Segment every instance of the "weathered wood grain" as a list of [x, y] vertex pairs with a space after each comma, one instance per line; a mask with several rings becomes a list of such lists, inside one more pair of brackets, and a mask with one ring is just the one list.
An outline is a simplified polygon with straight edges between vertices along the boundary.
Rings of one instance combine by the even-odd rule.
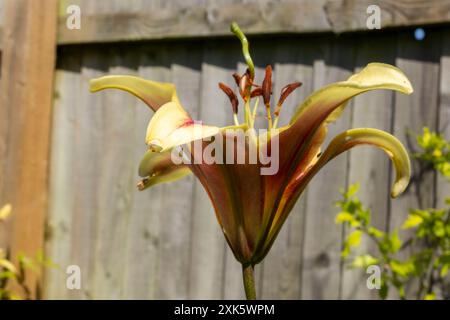
[[[11, 246], [12, 256], [16, 257], [19, 252], [32, 256], [36, 255], [38, 251], [44, 249], [44, 227], [48, 206], [48, 183], [49, 175], [48, 156], [50, 149], [53, 74], [55, 63], [56, 37], [56, 16], [57, 0], [43, 1], [21, 0], [5, 2], [5, 15], [2, 60], [2, 71], [0, 121], [0, 170], [1, 174], [0, 187], [0, 203], [10, 202], [13, 206], [14, 214], [11, 220]], [[30, 273], [27, 276], [27, 283], [36, 297], [40, 275]]]
[[[247, 1], [191, 1], [187, 3], [182, 1], [173, 1], [169, 6], [159, 1], [134, 0], [117, 2], [113, 0], [103, 0], [91, 5], [89, 0], [60, 0], [59, 7], [58, 44], [129, 41], [139, 40], [220, 36], [229, 36], [228, 30], [230, 22], [235, 20], [245, 27], [248, 34], [271, 34], [330, 32], [339, 33], [357, 31], [367, 31], [366, 21], [369, 15], [366, 11], [369, 5], [378, 5], [381, 10], [381, 25], [382, 29], [415, 25], [428, 25], [448, 23], [450, 19], [450, 0], [440, 0], [399, 1], [391, 0], [344, 0], [260, 1], [255, 0]], [[79, 5], [82, 11], [82, 30], [70, 30], [66, 27], [67, 15], [67, 7], [72, 4]], [[0, 40], [2, 33], [2, 24], [0, 18]], [[116, 6], [121, 11], [113, 10]], [[0, 13], [2, 8], [0, 2]]]
[[74, 264], [71, 259], [72, 240], [71, 236], [74, 216], [74, 197], [75, 187], [73, 183], [73, 168], [76, 163], [76, 156], [74, 148], [75, 137], [77, 132], [77, 109], [80, 104], [79, 96], [81, 91], [80, 82], [81, 54], [78, 49], [71, 53], [64, 53], [65, 59], [61, 61], [55, 73], [55, 81], [52, 132], [50, 162], [51, 166], [49, 186], [49, 209], [47, 222], [46, 253], [60, 267], [46, 270], [45, 281], [45, 291], [47, 297], [69, 298], [69, 293], [66, 287], [66, 276], [65, 269], [70, 265]]
[[[48, 253], [60, 265], [76, 264], [82, 267], [83, 291], [68, 291], [65, 287], [65, 274], [52, 271], [48, 274], [47, 298], [85, 298], [243, 298], [241, 270], [224, 241], [211, 204], [201, 185], [193, 178], [139, 192], [135, 188], [137, 166], [145, 149], [144, 141], [145, 129], [152, 114], [142, 103], [122, 92], [88, 93], [88, 79], [107, 73], [136, 73], [145, 78], [176, 83], [183, 104], [195, 118], [216, 125], [231, 124], [231, 115], [227, 98], [216, 86], [219, 81], [234, 85], [231, 75], [241, 57], [238, 42], [225, 39], [166, 42], [158, 41], [133, 45], [65, 46], [60, 50], [53, 123], [50, 220]], [[419, 132], [423, 123], [435, 128], [439, 109], [440, 127], [446, 133], [447, 84], [448, 32], [442, 39], [430, 29], [424, 42], [417, 42], [410, 31], [386, 33], [372, 38], [357, 34], [336, 36], [328, 35], [271, 37], [260, 39], [249, 36], [260, 80], [263, 67], [270, 62], [274, 65], [274, 91], [276, 98], [283, 84], [294, 81], [303, 81], [304, 85], [290, 96], [283, 107], [282, 122], [286, 122], [296, 105], [309, 93], [327, 83], [345, 79], [351, 73], [371, 61], [394, 62], [410, 77], [416, 92], [410, 97], [383, 92], [368, 93], [358, 97], [336, 124], [330, 126], [329, 136], [351, 127], [367, 126], [390, 130], [405, 141], [404, 128], [408, 126]], [[339, 259], [342, 230], [334, 224], [335, 210], [331, 204], [338, 196], [338, 188], [352, 182], [361, 182], [360, 198], [372, 208], [376, 225], [383, 229], [388, 215], [391, 228], [400, 224], [409, 207], [418, 206], [413, 186], [405, 196], [391, 202], [387, 199], [390, 180], [388, 160], [384, 154], [369, 148], [353, 150], [348, 163], [348, 155], [343, 155], [331, 162], [313, 181], [294, 209], [265, 261], [256, 267], [259, 298], [374, 298], [374, 294], [366, 293], [365, 282], [357, 273], [346, 271], [341, 274]], [[435, 177], [425, 177], [421, 189], [424, 206], [434, 202]], [[87, 12], [113, 12], [107, 1], [101, 6], [97, 3]], [[448, 192], [438, 183], [438, 202]], [[238, 65], [239, 71], [245, 69], [241, 61]], [[363, 249], [372, 249], [363, 242]], [[141, 1], [156, 6], [153, 2]]]
[[79, 94], [79, 100], [75, 108], [75, 121], [76, 131], [73, 143], [74, 157], [71, 180], [65, 183], [72, 183], [75, 187], [72, 194], [73, 200], [73, 212], [71, 232], [71, 263], [80, 267], [82, 279], [82, 285], [81, 290], [74, 290], [69, 292], [70, 296], [78, 299], [82, 298], [89, 299], [95, 298], [94, 293], [95, 274], [94, 273], [97, 256], [98, 221], [97, 214], [100, 209], [100, 195], [97, 181], [102, 167], [103, 155], [102, 142], [104, 135], [103, 130], [105, 126], [103, 105], [104, 93], [93, 94], [89, 92], [89, 80], [104, 75], [108, 72], [108, 56], [104, 54], [98, 54], [93, 50], [84, 50], [81, 55], [81, 68], [78, 82]]
[[[448, 23], [450, 18], [450, 0], [406, 1], [384, 0], [332, 0], [274, 1], [199, 1], [193, 1], [186, 4], [182, 1], [176, 1], [163, 6], [154, 5], [150, 7], [147, 2], [141, 2], [142, 7], [138, 11], [124, 7], [120, 13], [109, 11], [112, 0], [102, 1], [104, 10], [83, 13], [82, 30], [70, 30], [66, 28], [66, 7], [74, 1], [61, 1], [58, 34], [58, 44], [96, 42], [105, 42], [152, 39], [219, 36], [229, 35], [229, 22], [236, 21], [242, 25], [248, 34], [289, 33], [334, 32], [339, 33], [366, 29], [367, 9], [368, 5], [378, 5], [381, 10], [381, 28], [427, 24]], [[87, 2], [83, 0], [79, 4], [82, 10]], [[128, 6], [139, 0], [126, 1]]]
[[[133, 193], [137, 192], [136, 187], [136, 168], [137, 164], [131, 156], [135, 150], [135, 146], [129, 142], [134, 140], [135, 134], [133, 129], [135, 124], [136, 100], [132, 95], [112, 89], [104, 94], [101, 107], [102, 121], [98, 127], [92, 129], [101, 131], [100, 149], [101, 155], [96, 174], [98, 197], [98, 207], [95, 213], [95, 217], [97, 225], [96, 232], [96, 237], [94, 270], [93, 297], [97, 299], [118, 299], [123, 297], [123, 287], [125, 264], [122, 260], [127, 248], [125, 239], [129, 238], [128, 227], [130, 217], [132, 213]], [[135, 74], [133, 64], [135, 64], [138, 56], [136, 52], [131, 51], [125, 52], [114, 47], [105, 52], [106, 56], [110, 56], [108, 74]]]

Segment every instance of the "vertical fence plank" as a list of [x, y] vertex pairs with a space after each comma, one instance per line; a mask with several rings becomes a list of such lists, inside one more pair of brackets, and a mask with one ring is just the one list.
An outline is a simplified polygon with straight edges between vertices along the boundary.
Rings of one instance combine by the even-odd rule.
[[[34, 257], [38, 251], [43, 249], [44, 241], [43, 237], [48, 201], [48, 157], [50, 146], [50, 139], [53, 77], [55, 61], [57, 15], [57, 1], [10, 0], [6, 2], [4, 12], [5, 16], [3, 38], [2, 77], [0, 119], [0, 133], [1, 203], [8, 202], [12, 203], [14, 212], [12, 218], [10, 243], [13, 257], [21, 252]], [[28, 273], [27, 283], [34, 293], [39, 281], [38, 275]]]
[[[339, 298], [340, 274], [340, 248], [341, 228], [334, 224], [335, 209], [332, 204], [338, 195], [339, 188], [346, 186], [348, 154], [344, 154], [330, 162], [313, 180], [307, 190], [307, 200], [305, 230], [305, 238], [303, 246], [303, 253], [304, 261], [302, 267], [302, 298], [313, 299], [335, 299]], [[349, 38], [344, 38], [328, 42], [328, 46], [322, 47], [322, 53], [320, 58], [314, 62], [314, 90], [317, 90], [323, 86], [330, 83], [344, 80], [348, 78], [354, 65], [354, 50]], [[324, 149], [333, 136], [349, 128], [351, 116], [352, 107], [351, 104], [339, 119], [328, 127], [328, 135], [323, 148]]]
[[65, 57], [57, 67], [55, 79], [55, 97], [53, 111], [52, 134], [52, 143], [50, 159], [51, 165], [48, 223], [47, 221], [46, 253], [59, 267], [46, 270], [45, 285], [46, 297], [51, 299], [58, 298], [67, 298], [68, 294], [66, 286], [66, 267], [73, 264], [71, 260], [71, 232], [73, 223], [72, 219], [73, 215], [74, 203], [73, 193], [75, 192], [72, 168], [77, 160], [73, 149], [77, 125], [76, 110], [80, 103], [80, 72], [81, 62], [79, 49], [71, 53], [62, 51]]
[[[364, 205], [370, 208], [372, 212], [372, 225], [384, 231], [387, 227], [389, 216], [390, 174], [391, 167], [389, 159], [384, 152], [372, 147], [357, 148], [351, 149], [350, 160], [349, 184], [360, 183], [360, 189], [358, 196]], [[393, 91], [377, 91], [362, 94], [354, 99], [353, 108], [353, 121], [352, 127], [371, 127], [390, 132], [393, 118]], [[356, 68], [355, 72], [359, 71], [369, 63], [374, 62], [381, 62], [391, 64], [395, 64], [396, 46], [396, 37], [382, 35], [365, 39], [357, 44]], [[343, 286], [342, 298], [347, 299], [364, 299], [375, 298], [379, 293], [375, 290], [369, 290], [366, 285], [367, 274], [364, 270], [352, 269], [346, 264], [343, 271]], [[377, 249], [371, 239], [363, 238], [361, 245], [349, 257], [349, 262], [355, 254], [371, 252]]]
[[99, 173], [102, 167], [102, 145], [104, 121], [102, 105], [105, 93], [93, 94], [89, 92], [89, 80], [104, 75], [108, 72], [107, 55], [95, 52], [93, 48], [82, 51], [82, 66], [79, 81], [79, 102], [75, 109], [75, 121], [76, 130], [73, 144], [74, 158], [72, 165], [72, 180], [65, 182], [74, 184], [71, 238], [72, 245], [71, 256], [72, 264], [80, 266], [82, 278], [82, 290], [73, 290], [69, 293], [71, 298], [94, 298], [95, 280], [95, 264], [97, 256], [97, 236], [99, 204], [99, 196], [98, 181]]

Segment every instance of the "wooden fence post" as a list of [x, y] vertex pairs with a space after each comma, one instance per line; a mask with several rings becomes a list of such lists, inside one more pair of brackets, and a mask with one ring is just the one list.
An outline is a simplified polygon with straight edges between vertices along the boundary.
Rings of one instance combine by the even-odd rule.
[[[56, 51], [57, 0], [6, 0], [4, 9], [5, 21], [3, 33], [0, 107], [0, 203], [12, 203], [13, 212], [8, 231], [11, 256], [15, 259], [20, 252], [28, 256], [35, 256], [38, 251], [43, 249], [44, 230], [48, 201], [49, 154], [51, 126], [51, 114], [53, 95], [53, 80]], [[29, 271], [26, 276], [26, 282], [31, 291], [31, 298], [39, 297], [39, 276]]]

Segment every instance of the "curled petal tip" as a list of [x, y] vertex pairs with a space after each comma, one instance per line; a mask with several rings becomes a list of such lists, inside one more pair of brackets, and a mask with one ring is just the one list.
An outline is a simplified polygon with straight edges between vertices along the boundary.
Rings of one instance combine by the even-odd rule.
[[148, 146], [148, 149], [153, 152], [161, 152], [162, 150], [162, 146], [160, 141], [155, 139], [147, 142]]
[[100, 89], [99, 83], [98, 79], [93, 79], [89, 80], [89, 88], [90, 92], [94, 93], [95, 92], [99, 91]]
[[358, 73], [350, 77], [348, 80], [349, 81], [361, 86], [367, 86], [380, 85], [380, 89], [385, 88], [392, 89], [396, 90], [405, 94], [410, 94], [414, 91], [411, 83], [403, 71], [396, 67], [388, 64], [382, 63], [369, 63], [365, 68]]
[[406, 189], [409, 183], [409, 176], [400, 179], [394, 183], [394, 184], [391, 191], [391, 196], [392, 198], [396, 198], [403, 193]]
[[92, 93], [106, 89], [117, 89], [129, 92], [143, 101], [152, 109], [155, 111], [168, 102], [179, 102], [174, 84], [169, 83], [157, 82], [143, 79], [135, 76], [127, 75], [109, 75], [93, 79], [89, 81], [89, 88]]
[[391, 197], [395, 198], [405, 191], [410, 181], [411, 167], [408, 154], [402, 143], [392, 135], [384, 131], [372, 128], [358, 128], [345, 131], [334, 138], [330, 143], [328, 147], [320, 158], [315, 172], [319, 169], [326, 163], [341, 153], [359, 145], [371, 145], [382, 149], [390, 158], [393, 163], [396, 175], [391, 191]]
[[148, 181], [150, 180], [146, 179], [144, 179], [140, 181], [137, 184], [137, 189], [140, 191], [142, 191], [146, 189], [147, 187]]

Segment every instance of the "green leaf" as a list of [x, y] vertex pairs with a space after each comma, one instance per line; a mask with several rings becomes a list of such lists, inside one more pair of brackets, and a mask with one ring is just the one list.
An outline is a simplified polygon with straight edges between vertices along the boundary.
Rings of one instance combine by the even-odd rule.
[[350, 198], [355, 195], [358, 191], [360, 186], [359, 183], [354, 183], [356, 184], [352, 184], [348, 187], [347, 192], [343, 195], [347, 198]]
[[346, 244], [345, 243], [343, 250], [341, 252], [341, 257], [345, 259], [350, 253], [350, 247]]
[[417, 215], [423, 218], [423, 219], [427, 219], [430, 218], [431, 214], [427, 210], [413, 209], [415, 210], [411, 210], [410, 213], [411, 214]]
[[400, 276], [404, 277], [408, 277], [408, 276], [413, 274], [415, 270], [415, 267], [413, 262], [412, 261], [402, 262], [396, 260], [392, 260], [389, 264], [393, 272], [394, 272]]
[[347, 242], [349, 247], [357, 247], [360, 245], [361, 241], [362, 231], [358, 230], [354, 230], [353, 232], [349, 234], [347, 238]]
[[441, 278], [445, 278], [448, 273], [450, 266], [450, 264], [444, 264], [441, 269], [440, 272], [440, 276]]
[[436, 300], [436, 294], [434, 293], [429, 293], [425, 295], [424, 300]]
[[390, 241], [390, 252], [395, 253], [400, 249], [402, 245], [402, 241], [400, 239], [398, 235], [398, 231], [396, 230], [391, 234]]
[[364, 254], [366, 255], [362, 255], [355, 257], [351, 264], [352, 267], [357, 268], [366, 268], [371, 265], [374, 265], [378, 263], [378, 259], [377, 259], [372, 256], [368, 254]]
[[8, 270], [9, 271], [6, 271], [0, 272], [0, 279], [11, 279], [16, 278], [16, 273], [13, 272]]
[[379, 295], [381, 299], [385, 300], [387, 297], [389, 289], [389, 287], [386, 281], [382, 281], [381, 287], [379, 291]]
[[386, 234], [380, 230], [374, 227], [370, 226], [369, 228], [368, 226], [368, 231], [369, 235], [373, 236], [377, 238], [380, 238], [384, 236]]
[[338, 224], [345, 222], [350, 222], [354, 220], [354, 218], [349, 212], [343, 211], [337, 215], [335, 219], [335, 223]]
[[357, 213], [359, 218], [362, 221], [363, 225], [367, 226], [370, 222], [370, 212], [369, 210], [365, 210], [361, 209], [360, 211], [359, 209]]
[[450, 205], [450, 197], [446, 197], [448, 198], [445, 198], [445, 203], [446, 205]]
[[418, 215], [414, 214], [409, 214], [407, 219], [406, 220], [403, 224], [401, 228], [404, 229], [408, 229], [413, 228], [419, 225], [424, 221], [422, 217]]
[[436, 237], [441, 238], [445, 236], [445, 231], [444, 224], [441, 220], [437, 220], [433, 226], [433, 232]]

